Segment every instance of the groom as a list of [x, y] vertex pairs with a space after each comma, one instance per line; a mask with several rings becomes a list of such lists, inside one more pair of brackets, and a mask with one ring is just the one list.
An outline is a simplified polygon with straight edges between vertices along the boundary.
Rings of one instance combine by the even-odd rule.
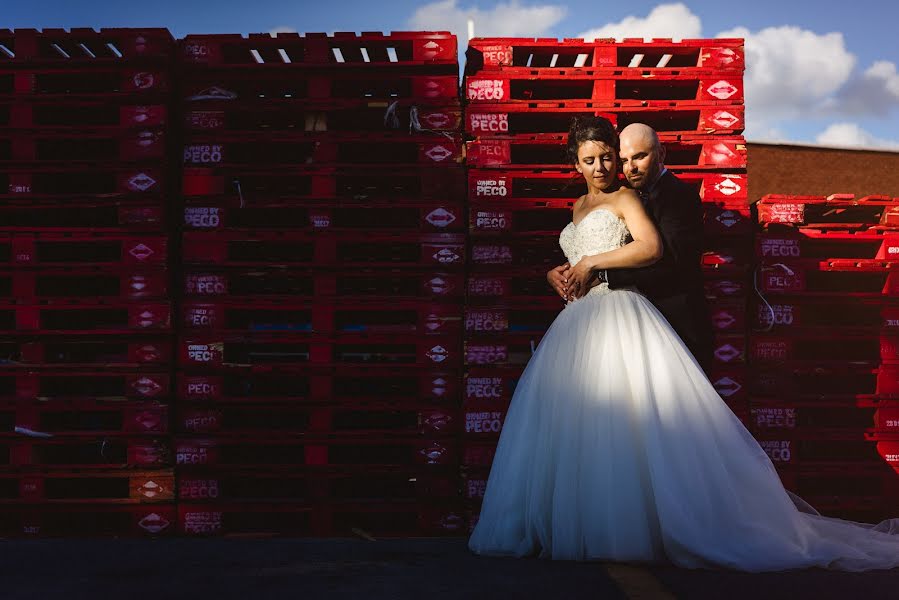
[[[708, 369], [712, 361], [712, 329], [703, 287], [701, 264], [703, 226], [701, 201], [696, 190], [673, 175], [664, 166], [665, 151], [655, 131], [647, 125], [637, 123], [626, 126], [620, 133], [620, 160], [626, 180], [638, 193], [648, 214], [656, 225], [663, 240], [664, 254], [661, 260], [647, 267], [596, 271], [592, 286], [606, 281], [611, 289], [633, 286], [646, 295], [665, 317], [703, 367]], [[568, 263], [548, 271], [547, 278], [552, 288], [564, 298], [570, 293], [566, 286]]]

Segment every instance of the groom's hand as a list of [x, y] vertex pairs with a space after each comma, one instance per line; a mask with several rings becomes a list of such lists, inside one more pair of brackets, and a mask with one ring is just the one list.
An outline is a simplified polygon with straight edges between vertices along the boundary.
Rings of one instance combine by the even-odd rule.
[[549, 284], [554, 291], [564, 300], [568, 301], [567, 280], [566, 275], [571, 266], [567, 263], [566, 263], [548, 271], [546, 276]]

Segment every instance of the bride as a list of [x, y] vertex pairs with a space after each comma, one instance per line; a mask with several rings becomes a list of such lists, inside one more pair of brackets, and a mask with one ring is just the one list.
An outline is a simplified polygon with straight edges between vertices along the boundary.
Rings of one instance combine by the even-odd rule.
[[[537, 554], [552, 559], [669, 562], [690, 568], [718, 566], [752, 572], [817, 567], [855, 571], [899, 567], [899, 536], [892, 534], [892, 520], [875, 526], [820, 516], [784, 489], [769, 457], [719, 396], [692, 355], [652, 303], [633, 289], [611, 289], [603, 282], [567, 304], [546, 333], [520, 379], [511, 402], [490, 473], [479, 520], [468, 543], [471, 550], [481, 555], [520, 556]], [[572, 221], [562, 230], [559, 242], [572, 268], [568, 281], [584, 287], [592, 270], [649, 265], [660, 258], [663, 247], [658, 233], [635, 192], [620, 185], [618, 178], [618, 136], [608, 120], [597, 118], [575, 122], [569, 134], [569, 157], [588, 185], [588, 192], [574, 204]]]

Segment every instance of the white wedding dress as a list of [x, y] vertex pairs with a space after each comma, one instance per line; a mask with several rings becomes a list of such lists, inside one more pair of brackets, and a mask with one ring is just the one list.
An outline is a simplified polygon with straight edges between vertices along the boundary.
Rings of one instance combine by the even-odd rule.
[[[899, 566], [899, 519], [872, 526], [801, 512], [783, 486], [768, 456], [718, 395], [689, 351], [651, 302], [634, 290], [610, 290], [604, 283], [563, 309], [543, 338], [520, 379], [509, 408], [491, 470], [479, 520], [468, 543], [472, 551], [481, 555], [520, 556], [537, 554], [554, 559], [670, 562], [683, 567], [723, 567], [753, 572], [818, 567], [856, 571]], [[560, 246], [573, 266], [583, 257], [621, 247], [629, 235], [623, 220], [602, 207], [587, 214], [580, 224], [571, 223], [560, 233]]]

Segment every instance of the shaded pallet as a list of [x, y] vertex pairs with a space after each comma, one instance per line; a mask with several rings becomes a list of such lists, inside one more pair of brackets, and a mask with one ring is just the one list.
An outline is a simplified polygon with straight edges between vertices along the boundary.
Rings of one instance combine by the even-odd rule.
[[12, 537], [61, 537], [128, 536], [153, 537], [174, 534], [177, 516], [175, 506], [163, 504], [120, 506], [105, 504], [80, 504], [37, 506], [29, 503], [21, 506], [5, 506], [0, 509], [0, 533]]
[[52, 266], [76, 267], [81, 269], [95, 265], [119, 265], [123, 267], [141, 265], [163, 266], [167, 260], [167, 236], [147, 234], [132, 236], [114, 233], [80, 232], [44, 232], [36, 234], [18, 233], [0, 233], [0, 264]]
[[61, 165], [10, 169], [0, 172], [0, 199], [51, 199], [63, 201], [70, 200], [80, 203], [101, 200], [125, 199], [146, 201], [162, 194], [165, 188], [164, 171], [157, 167], [134, 167], [111, 164], [85, 164], [78, 166]]
[[0, 164], [7, 168], [12, 168], [21, 163], [40, 163], [42, 167], [57, 163], [68, 164], [75, 162], [87, 162], [91, 163], [116, 162], [163, 161], [166, 156], [166, 139], [164, 129], [128, 130], [117, 132], [107, 132], [90, 129], [68, 132], [47, 132], [41, 131], [0, 133]]
[[849, 403], [858, 401], [873, 402], [879, 399], [889, 399], [899, 397], [899, 372], [894, 365], [870, 365], [849, 363], [829, 365], [791, 362], [786, 364], [754, 364], [750, 385], [752, 397], [760, 399], [787, 398], [796, 401], [828, 401], [838, 403]]
[[775, 258], [769, 258], [757, 268], [758, 288], [766, 294], [793, 294], [809, 296], [839, 296], [845, 298], [852, 297], [856, 298], [892, 296], [899, 294], [899, 278], [895, 275], [896, 263], [889, 261], [862, 259], [838, 259], [822, 261], [811, 259], [795, 259], [779, 261]]
[[816, 330], [823, 330], [835, 336], [845, 332], [865, 332], [873, 335], [895, 331], [899, 324], [899, 303], [890, 298], [877, 299], [873, 298], [824, 298], [812, 300], [800, 297], [778, 297], [769, 299], [766, 303], [758, 302], [753, 313], [753, 327], [758, 330], [794, 333]]
[[393, 266], [438, 265], [444, 269], [464, 265], [465, 250], [464, 236], [456, 234], [399, 234], [373, 233], [360, 238], [359, 234], [336, 234], [323, 236], [312, 233], [268, 231], [264, 232], [186, 232], [183, 237], [183, 259], [186, 264], [210, 264], [237, 266], [315, 265], [368, 266]]
[[166, 69], [155, 67], [139, 68], [122, 66], [117, 68], [89, 66], [77, 68], [66, 66], [43, 66], [13, 67], [0, 63], [0, 99], [74, 101], [90, 99], [122, 99], [141, 98], [151, 105], [163, 101], [171, 88], [171, 77]]
[[523, 104], [494, 104], [480, 103], [469, 107], [465, 114], [465, 132], [472, 136], [502, 138], [524, 134], [566, 135], [572, 119], [599, 116], [606, 118], [619, 130], [633, 123], [642, 123], [650, 126], [663, 136], [694, 134], [716, 135], [741, 133], [745, 126], [744, 107], [740, 105], [721, 107], [687, 107], [595, 106], [593, 101], [566, 101], [538, 102]]
[[840, 432], [796, 429], [791, 431], [772, 431], [760, 432], [756, 434], [759, 444], [777, 468], [810, 467], [837, 464], [848, 467], [883, 463], [876, 444], [867, 440], [863, 431], [844, 431]]
[[65, 472], [0, 474], [0, 504], [20, 503], [41, 504], [66, 503], [77, 504], [142, 504], [175, 501], [175, 476], [172, 469], [166, 470], [140, 472], [130, 471], [86, 472], [73, 471]]
[[145, 61], [164, 62], [174, 55], [176, 49], [175, 40], [166, 28], [105, 28], [98, 30], [91, 28], [73, 28], [69, 29], [45, 28], [41, 30], [21, 28], [13, 30], [0, 30], [0, 43], [8, 50], [0, 53], [0, 65], [25, 65], [49, 63], [74, 66], [101, 65], [112, 63], [129, 64]]
[[17, 433], [33, 437], [123, 435], [165, 435], [169, 429], [169, 413], [168, 406], [154, 402], [135, 403], [131, 402], [94, 400], [56, 400], [36, 402], [25, 400], [24, 401], [0, 403], [0, 431], [7, 434]]
[[74, 370], [62, 371], [58, 370], [44, 371], [3, 369], [0, 373], [0, 398], [40, 401], [83, 400], [90, 402], [104, 401], [109, 402], [121, 402], [127, 399], [144, 400], [159, 400], [168, 398], [171, 394], [170, 375], [166, 372], [123, 372]]
[[0, 305], [0, 332], [40, 334], [73, 334], [77, 333], [110, 334], [151, 331], [157, 332], [171, 330], [171, 307], [168, 302], [138, 303], [122, 301], [69, 300], [51, 304], [24, 305], [14, 304]]
[[882, 363], [894, 363], [899, 361], [899, 336], [893, 333], [877, 334], [850, 332], [836, 334], [826, 331], [813, 331], [807, 333], [792, 335], [753, 334], [750, 343], [750, 358], [755, 362], [812, 362], [818, 365], [852, 363], [876, 366]]
[[153, 337], [138, 339], [117, 339], [107, 338], [84, 339], [80, 336], [51, 339], [44, 338], [38, 339], [7, 338], [0, 342], [0, 368], [24, 368], [35, 367], [58, 368], [91, 367], [116, 368], [134, 368], [159, 366], [172, 364], [172, 339]]
[[161, 128], [167, 125], [170, 117], [168, 107], [164, 104], [147, 104], [121, 100], [112, 100], [99, 98], [94, 100], [56, 101], [39, 100], [29, 101], [0, 101], [0, 130], [37, 130], [68, 131], [72, 129], [89, 129], [93, 131], [117, 131], [144, 128]]
[[375, 269], [357, 268], [342, 272], [325, 271], [318, 272], [305, 268], [255, 268], [214, 269], [198, 267], [186, 267], [182, 291], [187, 296], [202, 297], [259, 298], [274, 297], [309, 298], [340, 297], [379, 299], [383, 298], [398, 299], [436, 299], [458, 302], [465, 293], [464, 274], [429, 271], [418, 272], [405, 269]]
[[294, 71], [308, 67], [335, 69], [343, 67], [353, 68], [358, 67], [380, 71], [387, 67], [437, 66], [442, 65], [458, 67], [456, 36], [448, 32], [392, 32], [386, 35], [380, 32], [364, 32], [360, 35], [353, 32], [336, 32], [332, 35], [321, 33], [306, 33], [302, 35], [282, 32], [272, 36], [268, 34], [251, 34], [246, 37], [234, 34], [191, 34], [180, 40], [182, 66], [189, 69], [204, 68], [226, 68], [230, 71], [239, 68], [277, 73], [284, 76], [284, 70]]
[[498, 103], [525, 103], [544, 100], [591, 100], [598, 105], [676, 107], [726, 105], [743, 103], [743, 85], [742, 74], [700, 69], [685, 75], [674, 69], [661, 69], [647, 77], [638, 70], [631, 71], [625, 70], [620, 74], [592, 69], [532, 69], [524, 67], [513, 67], [494, 72], [487, 72], [466, 76], [463, 86], [465, 97], [471, 103], [489, 102]]
[[853, 258], [883, 261], [899, 261], [899, 231], [888, 228], [870, 227], [859, 230], [850, 229], [839, 231], [831, 228], [821, 229], [807, 227], [793, 228], [779, 228], [771, 226], [756, 235], [756, 254], [760, 259], [770, 261], [778, 259], [817, 259], [821, 260]]
[[606, 39], [588, 41], [583, 39], [519, 38], [490, 37], [470, 39], [466, 56], [466, 72], [473, 73], [483, 69], [488, 71], [509, 67], [527, 66], [532, 69], [546, 68], [597, 67], [619, 70], [623, 68], [640, 69], [650, 73], [655, 69], [676, 68], [684, 70], [699, 69], [743, 70], [745, 66], [743, 39], [686, 39], [675, 43], [670, 39], [654, 39], [648, 42], [641, 38], [625, 38], [622, 42]]
[[547, 269], [537, 269], [524, 267], [493, 273], [471, 272], [466, 279], [467, 304], [472, 306], [500, 301], [514, 303], [526, 303], [537, 297], [542, 303], [552, 296], [561, 305], [562, 299], [556, 296], [547, 282], [546, 273]]
[[147, 206], [124, 205], [116, 203], [90, 203], [68, 202], [61, 206], [56, 202], [24, 202], [14, 201], [0, 207], [0, 231], [19, 232], [33, 231], [38, 233], [52, 231], [74, 232], [78, 231], [89, 232], [99, 231], [108, 232], [161, 231], [166, 225], [166, 208], [160, 204]]
[[179, 364], [185, 368], [200, 367], [214, 369], [254, 366], [308, 365], [363, 366], [381, 365], [455, 368], [461, 363], [460, 341], [456, 336], [427, 338], [420, 336], [344, 336], [338, 339], [326, 340], [301, 336], [256, 334], [252, 336], [223, 336], [187, 337], [178, 341]]
[[169, 287], [169, 274], [165, 271], [137, 267], [117, 270], [106, 267], [64, 268], [48, 268], [37, 270], [11, 269], [0, 269], [0, 298], [13, 299], [27, 302], [37, 300], [56, 300], [81, 297], [135, 299], [162, 299], [168, 297]]
[[[466, 142], [466, 163], [477, 168], [526, 169], [561, 169], [569, 166], [566, 150], [566, 137], [541, 135], [530, 136], [520, 135], [512, 139], [486, 138]], [[694, 170], [744, 170], [747, 165], [747, 150], [745, 141], [742, 136], [724, 137], [697, 136], [690, 138], [668, 139], [663, 136], [662, 141], [666, 151], [665, 164], [675, 171]]]
[[34, 439], [16, 440], [18, 439], [0, 438], [0, 469], [10, 467], [17, 470], [25, 466], [48, 468], [77, 469], [103, 469], [133, 467], [156, 468], [171, 466], [173, 457], [170, 440], [146, 438], [108, 437], [96, 438], [68, 438], [58, 437], [40, 440]]
[[838, 227], [870, 225], [899, 225], [899, 200], [886, 196], [867, 196], [857, 199], [851, 194], [836, 194], [829, 196], [797, 196], [769, 194], [762, 197], [757, 203], [759, 223], [763, 225], [782, 224], [791, 225], [826, 226], [832, 224]]
[[335, 199], [328, 204], [321, 201], [290, 203], [268, 202], [261, 206], [186, 206], [183, 210], [183, 225], [186, 230], [246, 229], [250, 230], [287, 229], [314, 231], [362, 232], [452, 232], [463, 231], [465, 227], [464, 209], [460, 202], [448, 201], [411, 201], [380, 205], [344, 202]]

